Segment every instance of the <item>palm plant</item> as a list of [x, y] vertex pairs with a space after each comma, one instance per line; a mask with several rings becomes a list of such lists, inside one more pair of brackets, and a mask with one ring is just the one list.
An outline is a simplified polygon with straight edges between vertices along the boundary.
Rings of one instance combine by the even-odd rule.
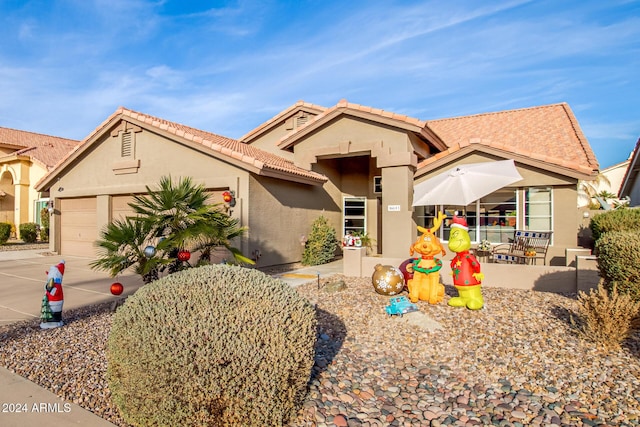
[[[208, 194], [203, 186], [194, 184], [190, 177], [181, 178], [176, 185], [170, 177], [161, 177], [158, 190], [147, 189], [148, 195], [135, 196], [133, 202], [129, 204], [137, 216], [127, 218], [123, 221], [115, 221], [107, 226], [97, 245], [103, 249], [99, 259], [91, 264], [92, 268], [106, 270], [113, 276], [134, 265], [134, 271], [142, 276], [145, 283], [155, 280], [160, 272], [167, 268], [170, 273], [191, 266], [178, 258], [179, 251], [187, 249], [209, 253], [213, 247], [223, 246], [230, 250], [237, 262], [254, 263], [250, 259], [243, 256], [240, 251], [230, 244], [233, 239], [242, 235], [247, 229], [238, 225], [238, 220], [231, 217], [217, 205], [207, 204]], [[144, 250], [151, 245], [152, 251]]]

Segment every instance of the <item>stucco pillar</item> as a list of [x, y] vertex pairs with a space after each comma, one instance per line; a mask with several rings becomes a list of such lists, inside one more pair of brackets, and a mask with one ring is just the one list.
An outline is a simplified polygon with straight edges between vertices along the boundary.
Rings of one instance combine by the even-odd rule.
[[409, 250], [416, 234], [416, 227], [413, 217], [413, 181], [415, 168], [411, 166], [396, 166], [382, 168], [382, 253], [383, 257], [409, 258]]
[[98, 236], [112, 220], [111, 215], [112, 211], [111, 206], [111, 195], [98, 195], [96, 198], [96, 224], [98, 232]]
[[29, 216], [29, 187], [28, 183], [22, 183], [19, 181], [15, 184], [15, 188], [14, 192], [15, 196], [14, 203], [15, 208], [14, 217], [14, 223], [16, 227], [16, 233], [19, 234], [19, 225], [25, 223], [31, 222]]

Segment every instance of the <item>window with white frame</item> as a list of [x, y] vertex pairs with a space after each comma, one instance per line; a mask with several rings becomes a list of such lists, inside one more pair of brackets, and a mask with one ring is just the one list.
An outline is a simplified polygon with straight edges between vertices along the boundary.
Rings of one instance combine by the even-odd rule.
[[552, 189], [548, 187], [534, 187], [525, 189], [525, 229], [536, 231], [553, 231]]
[[47, 209], [49, 200], [49, 198], [42, 198], [35, 201], [34, 202], [34, 222], [39, 225], [42, 226], [42, 213], [43, 209]]
[[366, 233], [366, 197], [343, 197], [343, 236], [349, 234], [362, 234]]

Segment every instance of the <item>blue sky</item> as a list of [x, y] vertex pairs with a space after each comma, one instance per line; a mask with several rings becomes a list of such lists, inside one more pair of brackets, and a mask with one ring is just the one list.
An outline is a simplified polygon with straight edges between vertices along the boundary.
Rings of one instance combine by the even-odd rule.
[[441, 1], [309, 0], [282, 1], [96, 0], [0, 0], [0, 126], [82, 140], [120, 106], [236, 139], [299, 100], [330, 107], [342, 99], [426, 120], [566, 102], [571, 106], [603, 169], [626, 159], [640, 136], [640, 0]]

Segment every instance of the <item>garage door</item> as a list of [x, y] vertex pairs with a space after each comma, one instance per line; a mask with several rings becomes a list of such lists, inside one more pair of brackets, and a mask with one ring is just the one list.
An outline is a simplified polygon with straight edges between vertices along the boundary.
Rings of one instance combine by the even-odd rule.
[[97, 251], [94, 244], [98, 237], [96, 209], [96, 197], [86, 197], [88, 198], [61, 199], [61, 254], [88, 257], [93, 257]]
[[112, 196], [111, 201], [111, 217], [113, 221], [117, 219], [124, 220], [128, 216], [135, 216], [135, 212], [128, 204], [134, 201], [133, 196], [128, 195], [126, 196]]

